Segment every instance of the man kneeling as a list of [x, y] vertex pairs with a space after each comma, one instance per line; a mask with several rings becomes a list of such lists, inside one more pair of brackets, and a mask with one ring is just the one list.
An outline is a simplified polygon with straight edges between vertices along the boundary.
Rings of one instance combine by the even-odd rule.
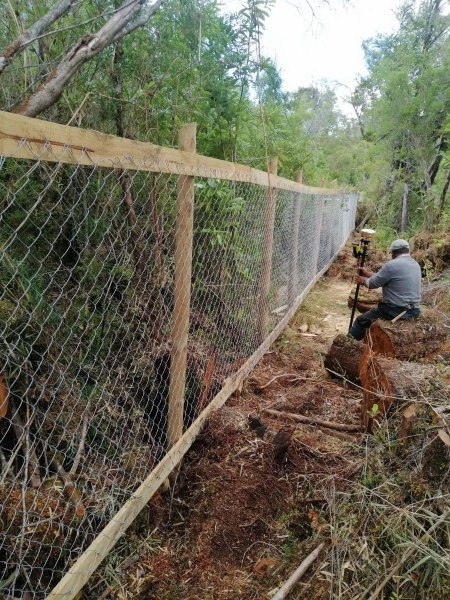
[[393, 241], [390, 248], [392, 259], [385, 263], [378, 273], [374, 273], [363, 268], [359, 268], [359, 273], [356, 278], [356, 282], [365, 286], [370, 289], [382, 288], [382, 300], [377, 307], [362, 314], [357, 318], [349, 332], [349, 336], [359, 340], [363, 339], [366, 331], [375, 320], [380, 319], [391, 320], [404, 312], [403, 319], [409, 319], [419, 316], [420, 312], [421, 288], [421, 270], [419, 264], [410, 256], [408, 241], [401, 239]]

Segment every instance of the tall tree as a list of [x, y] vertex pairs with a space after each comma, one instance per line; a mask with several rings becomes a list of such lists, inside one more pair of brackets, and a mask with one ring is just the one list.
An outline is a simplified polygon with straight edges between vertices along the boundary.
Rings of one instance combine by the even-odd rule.
[[[146, 24], [149, 19], [160, 7], [167, 0], [157, 0], [148, 6], [145, 0], [125, 0], [119, 8], [112, 10], [105, 22], [96, 32], [83, 35], [66, 53], [44, 82], [29, 96], [24, 99], [13, 111], [28, 116], [37, 116], [51, 106], [59, 99], [65, 88], [84, 64], [91, 60], [105, 48]], [[43, 30], [42, 20], [30, 26], [27, 31], [27, 38], [31, 32]], [[71, 7], [64, 4], [58, 12], [59, 17]], [[3, 52], [4, 58], [12, 56], [8, 46]], [[54, 16], [53, 20], [60, 18]], [[17, 45], [17, 41], [12, 44]]]

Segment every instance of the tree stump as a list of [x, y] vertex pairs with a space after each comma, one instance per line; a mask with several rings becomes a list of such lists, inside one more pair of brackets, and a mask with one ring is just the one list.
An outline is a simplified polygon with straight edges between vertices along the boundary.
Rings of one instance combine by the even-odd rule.
[[430, 356], [442, 347], [447, 338], [448, 331], [444, 324], [443, 318], [440, 313], [425, 309], [419, 318], [408, 320], [399, 320], [394, 323], [390, 321], [378, 320], [373, 323], [365, 337], [365, 341], [374, 353], [392, 357], [402, 360], [412, 361]]
[[361, 416], [363, 427], [371, 432], [374, 424], [378, 424], [386, 417], [391, 406], [396, 406], [418, 401], [431, 403], [438, 390], [444, 398], [448, 393], [448, 389], [440, 389], [436, 377], [436, 370], [432, 366], [397, 360], [390, 357], [374, 354], [367, 351], [361, 362], [360, 374], [361, 384], [364, 390], [361, 408]]
[[[363, 313], [367, 311], [377, 307], [381, 299], [381, 297], [378, 293], [370, 292], [361, 286], [358, 297], [358, 300], [356, 304], [356, 308], [359, 313]], [[347, 301], [348, 308], [352, 309], [354, 300], [354, 294], [350, 294]]]
[[336, 376], [341, 376], [349, 380], [354, 383], [359, 383], [359, 364], [364, 350], [364, 346], [363, 342], [354, 339], [340, 333], [334, 340], [325, 358], [324, 365], [331, 375]]

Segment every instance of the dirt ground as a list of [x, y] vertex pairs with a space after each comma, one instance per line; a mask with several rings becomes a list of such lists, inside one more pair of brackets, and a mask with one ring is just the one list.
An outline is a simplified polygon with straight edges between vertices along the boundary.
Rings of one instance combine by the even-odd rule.
[[[340, 543], [334, 536], [333, 521], [335, 494], [347, 491], [360, 476], [366, 450], [365, 436], [359, 432], [361, 391], [330, 378], [323, 366], [323, 360], [334, 336], [347, 332], [350, 312], [347, 305], [354, 263], [348, 247], [308, 296], [292, 322], [247, 380], [241, 393], [231, 398], [223, 408], [212, 416], [185, 459], [172, 490], [156, 496], [123, 547], [116, 564], [108, 564], [109, 575], [104, 582], [105, 589], [97, 588], [97, 597], [124, 599], [245, 600], [267, 598], [269, 592], [281, 584], [307, 555], [323, 540], [327, 549], [289, 596], [293, 599], [324, 600], [331, 597], [334, 568], [332, 546]], [[322, 420], [338, 422], [349, 427], [345, 431], [338, 431], [315, 424], [301, 424], [286, 416], [286, 412]], [[266, 410], [284, 411], [281, 417]]]

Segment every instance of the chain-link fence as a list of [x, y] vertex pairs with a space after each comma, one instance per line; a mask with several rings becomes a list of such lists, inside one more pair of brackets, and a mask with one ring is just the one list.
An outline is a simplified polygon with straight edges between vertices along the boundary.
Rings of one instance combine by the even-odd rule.
[[[173, 370], [174, 313], [176, 268], [177, 205], [181, 193], [179, 164], [175, 173], [146, 169], [98, 166], [94, 157], [91, 165], [77, 164], [76, 155], [46, 141], [38, 152], [38, 142], [17, 136], [18, 153], [6, 152], [0, 162], [0, 230], [1, 235], [0, 342], [1, 347], [0, 382], [0, 597], [44, 598], [168, 451], [169, 398], [172, 378], [184, 375]], [[329, 264], [347, 238], [354, 224], [356, 194], [343, 192], [289, 191], [246, 182], [225, 180], [212, 168], [209, 177], [196, 177], [194, 185], [193, 248], [183, 421], [185, 431], [222, 387], [224, 380], [237, 371], [288, 311], [318, 272]], [[267, 249], [268, 198], [272, 192], [275, 207], [272, 248]], [[267, 273], [270, 285], [266, 291], [260, 287]], [[26, 148], [30, 159], [13, 157], [22, 154]]]

